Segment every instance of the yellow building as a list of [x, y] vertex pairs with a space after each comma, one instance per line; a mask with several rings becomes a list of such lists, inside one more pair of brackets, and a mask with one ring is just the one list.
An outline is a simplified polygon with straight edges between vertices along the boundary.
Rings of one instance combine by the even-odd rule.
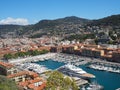
[[101, 56], [105, 55], [104, 54], [104, 50], [100, 50], [93, 48], [82, 48], [81, 55], [90, 57], [101, 58]]

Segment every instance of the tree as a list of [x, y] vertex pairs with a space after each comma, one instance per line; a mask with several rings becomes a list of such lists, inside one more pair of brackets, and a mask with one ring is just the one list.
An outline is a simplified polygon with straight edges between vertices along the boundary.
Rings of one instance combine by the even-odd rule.
[[73, 80], [68, 77], [66, 77], [61, 73], [57, 71], [53, 71], [50, 75], [48, 79], [47, 80], [47, 85], [45, 90], [70, 90], [68, 89], [74, 90], [78, 90], [78, 86], [76, 85], [74, 80]]
[[16, 82], [11, 81], [13, 80], [8, 79], [4, 76], [1, 76], [0, 74], [0, 90], [18, 90], [18, 88], [16, 84], [14, 83]]
[[44, 54], [50, 52], [48, 50], [44, 50], [40, 51], [36, 50], [32, 51], [34, 50], [30, 50], [26, 52], [18, 52], [14, 54], [9, 54], [11, 53], [7, 54], [6, 54], [2, 57], [4, 57], [4, 59], [8, 60], [9, 59], [21, 57], [32, 56], [34, 56]]
[[14, 56], [11, 54], [6, 54], [2, 57], [4, 57], [4, 59], [9, 60], [7, 59], [12, 59]]

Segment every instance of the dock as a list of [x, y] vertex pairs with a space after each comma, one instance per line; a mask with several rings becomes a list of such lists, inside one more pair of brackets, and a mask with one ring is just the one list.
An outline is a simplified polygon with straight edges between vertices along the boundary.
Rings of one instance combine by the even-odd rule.
[[77, 86], [80, 86], [88, 84], [88, 81], [77, 77], [71, 77], [74, 79]]

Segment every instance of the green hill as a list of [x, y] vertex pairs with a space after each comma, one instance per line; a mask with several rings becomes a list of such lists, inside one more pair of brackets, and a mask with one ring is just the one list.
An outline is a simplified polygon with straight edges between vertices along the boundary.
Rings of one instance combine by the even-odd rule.
[[111, 15], [113, 16], [109, 16], [101, 19], [95, 20], [94, 20], [92, 24], [95, 25], [99, 26], [97, 25], [110, 26], [120, 26], [120, 15]]
[[92, 27], [94, 26], [98, 26], [101, 27], [102, 25], [103, 30], [105, 25], [105, 28], [110, 26], [113, 29], [117, 28], [118, 30], [120, 27], [120, 15], [111, 15], [113, 16], [109, 16], [101, 19], [95, 20], [90, 20], [86, 19], [73, 16], [62, 18], [61, 18], [54, 20], [42, 20], [35, 24], [31, 25], [22, 26], [18, 25], [0, 25], [0, 37], [1, 37], [5, 38], [10, 36], [13, 37], [22, 37], [24, 36], [28, 37], [32, 37], [36, 38], [37, 37], [41, 37], [43, 35], [61, 35], [68, 34], [66, 35], [71, 34], [78, 34], [82, 32], [82, 33], [86, 31], [86, 30], [89, 31], [89, 26], [93, 28], [93, 29], [97, 29]]

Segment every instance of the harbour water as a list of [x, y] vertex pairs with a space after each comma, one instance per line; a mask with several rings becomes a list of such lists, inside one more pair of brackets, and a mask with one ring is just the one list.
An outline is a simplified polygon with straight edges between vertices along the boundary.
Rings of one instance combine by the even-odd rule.
[[[96, 76], [96, 80], [94, 81], [97, 81], [100, 85], [104, 86], [104, 90], [114, 90], [118, 88], [120, 88], [120, 74], [108, 72], [106, 71], [100, 71], [88, 68], [84, 65], [80, 66], [78, 66], [89, 73], [94, 74]], [[39, 61], [35, 63], [46, 66], [48, 68], [53, 70], [58, 68], [63, 65], [65, 64], [63, 62], [59, 62], [51, 60], [47, 60], [43, 61]]]

